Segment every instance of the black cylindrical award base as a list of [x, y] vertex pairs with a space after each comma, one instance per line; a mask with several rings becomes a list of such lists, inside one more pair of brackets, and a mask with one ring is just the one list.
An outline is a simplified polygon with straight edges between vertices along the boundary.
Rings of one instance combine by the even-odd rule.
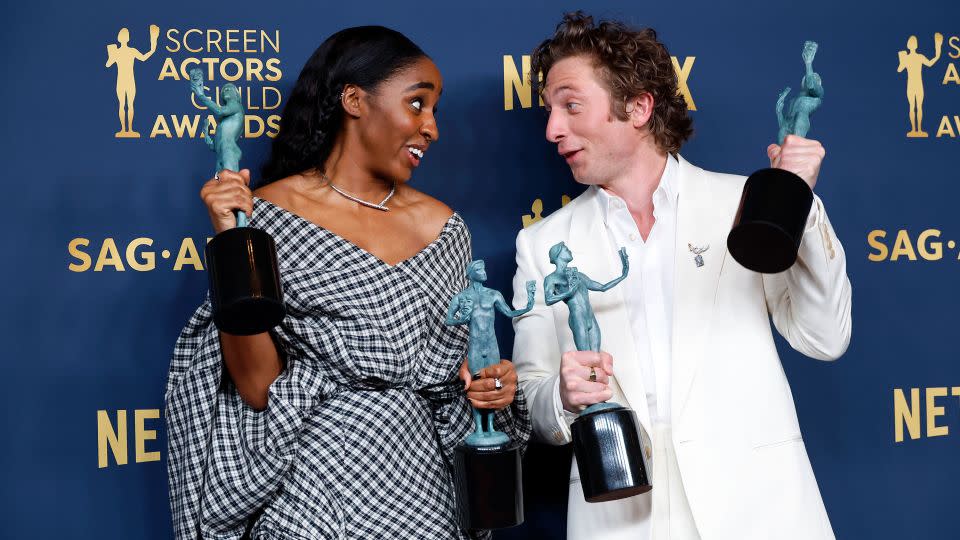
[[514, 443], [504, 447], [483, 448], [473, 447], [462, 444], [455, 448], [454, 457], [454, 478], [459, 508], [460, 526], [465, 529], [499, 529], [520, 525], [524, 520], [521, 458], [520, 447]]
[[728, 250], [735, 260], [747, 269], [762, 273], [778, 273], [786, 270], [795, 263], [813, 200], [813, 194], [807, 183], [794, 173], [780, 169], [767, 168], [757, 171], [748, 178], [744, 187], [734, 226], [728, 236], [727, 243]]
[[616, 500], [644, 493], [652, 489], [635, 414], [631, 409], [620, 406], [605, 409], [580, 415], [571, 425], [573, 444], [585, 500], [592, 503]]
[[206, 246], [206, 257], [214, 321], [218, 328], [226, 333], [238, 335], [249, 335], [266, 332], [281, 322], [285, 313], [275, 243], [271, 236], [263, 230], [250, 227], [238, 227], [218, 233]]

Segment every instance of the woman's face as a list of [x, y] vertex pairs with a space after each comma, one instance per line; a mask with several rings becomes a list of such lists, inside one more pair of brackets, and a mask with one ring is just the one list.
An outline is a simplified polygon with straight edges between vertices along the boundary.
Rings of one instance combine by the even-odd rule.
[[360, 137], [367, 156], [368, 165], [375, 176], [396, 181], [407, 181], [424, 156], [430, 144], [438, 140], [439, 133], [436, 121], [437, 106], [442, 90], [442, 79], [436, 65], [429, 58], [421, 58], [379, 85], [374, 92], [365, 96], [366, 114], [362, 115], [360, 125]]

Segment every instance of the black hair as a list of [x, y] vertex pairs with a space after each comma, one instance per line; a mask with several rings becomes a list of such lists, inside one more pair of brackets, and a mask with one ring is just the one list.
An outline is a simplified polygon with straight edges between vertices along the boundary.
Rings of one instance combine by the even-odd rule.
[[362, 26], [342, 30], [328, 37], [310, 57], [301, 71], [282, 113], [278, 134], [273, 142], [270, 155], [262, 170], [262, 185], [311, 169], [323, 170], [323, 166], [330, 153], [335, 138], [343, 123], [342, 92], [346, 84], [354, 84], [373, 94], [380, 84], [418, 60], [427, 56], [418, 46], [400, 32], [380, 26]]

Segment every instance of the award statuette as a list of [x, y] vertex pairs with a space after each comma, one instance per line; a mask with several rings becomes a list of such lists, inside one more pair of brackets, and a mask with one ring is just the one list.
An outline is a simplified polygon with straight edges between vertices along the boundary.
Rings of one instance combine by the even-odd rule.
[[[766, 168], [755, 172], [746, 181], [734, 225], [727, 239], [728, 250], [738, 263], [750, 270], [763, 273], [777, 273], [789, 269], [795, 262], [813, 200], [813, 193], [807, 183], [794, 173], [782, 169]], [[787, 88], [780, 93], [776, 106], [779, 127], [778, 144], [782, 144], [787, 134], [795, 134], [804, 138], [810, 127], [810, 117], [822, 102], [823, 92], [820, 76], [813, 71], [812, 64], [818, 47], [816, 42], [806, 41], [801, 55], [807, 69], [801, 83], [801, 93], [794, 98], [785, 112], [784, 102], [791, 89]]]
[[[649, 469], [643, 450], [639, 424], [632, 410], [611, 401], [592, 405], [583, 410], [571, 425], [573, 444], [585, 500], [589, 502], [602, 502], [620, 499], [647, 492], [652, 489], [648, 473]], [[625, 249], [621, 248], [619, 253], [622, 264], [622, 275], [605, 284], [598, 283], [568, 264], [573, 258], [571, 250], [561, 241], [549, 250], [550, 262], [556, 266], [556, 270], [544, 278], [545, 304], [550, 305], [563, 300], [569, 309], [568, 322], [578, 351], [600, 351], [601, 333], [589, 299], [589, 291], [605, 292], [620, 283], [628, 275], [629, 265]]]
[[[472, 409], [475, 429], [454, 451], [454, 478], [458, 500], [460, 525], [465, 529], [497, 529], [519, 525], [524, 521], [521, 458], [520, 446], [511, 441], [507, 434], [494, 430], [494, 411]], [[525, 314], [533, 308], [536, 286], [534, 281], [526, 282], [528, 301], [526, 307], [518, 310], [511, 310], [500, 292], [481, 285], [487, 280], [484, 260], [474, 260], [467, 267], [465, 271], [470, 285], [451, 299], [445, 323], [449, 325], [469, 324], [470, 331], [467, 357], [469, 372], [478, 378], [481, 369], [501, 363], [501, 359], [494, 326], [496, 310], [511, 318]]]
[[[224, 332], [237, 335], [250, 335], [268, 331], [283, 320], [285, 311], [274, 240], [266, 231], [247, 226], [247, 215], [237, 210], [237, 227], [218, 233], [207, 245], [205, 251], [215, 325]], [[204, 94], [202, 70], [196, 68], [190, 71], [190, 84], [197, 101], [208, 108], [217, 121], [216, 131], [212, 139], [209, 134], [209, 116], [203, 127], [203, 137], [207, 146], [217, 154], [216, 173], [222, 170], [238, 171], [241, 152], [237, 142], [244, 129], [244, 112], [237, 87], [228, 83], [221, 88], [221, 106]]]

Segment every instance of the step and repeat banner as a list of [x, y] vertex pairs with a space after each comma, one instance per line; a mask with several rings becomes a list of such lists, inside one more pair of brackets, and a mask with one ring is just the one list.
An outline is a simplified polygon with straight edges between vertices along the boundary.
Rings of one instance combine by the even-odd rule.
[[[960, 522], [953, 493], [960, 475], [960, 368], [957, 361], [960, 248], [960, 3], [814, 0], [801, 4], [694, 0], [687, 2], [319, 2], [139, 3], [101, 0], [78, 3], [19, 3], [4, 5], [6, 27], [0, 38], [6, 84], [0, 86], [4, 120], [0, 139], [7, 190], [3, 292], [5, 359], [1, 456], [5, 538], [158, 539], [171, 538], [162, 393], [175, 338], [208, 289], [202, 248], [212, 232], [198, 189], [212, 174], [215, 159], [200, 137], [208, 112], [190, 97], [188, 71], [200, 67], [214, 97], [226, 82], [238, 86], [246, 112], [242, 164], [257, 172], [264, 161], [293, 83], [307, 57], [330, 33], [354, 25], [381, 24], [405, 32], [435, 60], [444, 78], [437, 143], [411, 181], [461, 213], [472, 230], [475, 256], [486, 259], [491, 284], [510, 297], [515, 235], [582, 192], [544, 134], [546, 113], [530, 80], [530, 52], [553, 31], [563, 12], [578, 9], [656, 29], [668, 47], [697, 132], [681, 154], [703, 168], [746, 175], [766, 165], [765, 149], [778, 132], [774, 104], [782, 87], [798, 87], [804, 69], [800, 54], [805, 39], [820, 43], [814, 66], [823, 79], [826, 97], [809, 134], [828, 149], [817, 188], [846, 251], [854, 295], [853, 340], [847, 353], [833, 364], [811, 360], [778, 343], [796, 401], [803, 435], [838, 538], [955, 538]], [[520, 528], [495, 533], [495, 538], [563, 538], [570, 449], [533, 444], [525, 460], [527, 520]], [[498, 329], [503, 351], [511, 351], [512, 330], [504, 319]]]

